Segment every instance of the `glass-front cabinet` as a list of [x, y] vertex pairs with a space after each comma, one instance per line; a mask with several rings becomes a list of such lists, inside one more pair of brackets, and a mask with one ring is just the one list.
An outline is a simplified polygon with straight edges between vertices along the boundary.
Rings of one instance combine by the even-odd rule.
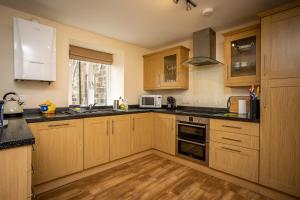
[[188, 89], [188, 84], [189, 78], [188, 67], [181, 64], [188, 59], [189, 55], [189, 49], [182, 46], [178, 46], [173, 48], [158, 52], [150, 54], [144, 56], [144, 89], [147, 90], [175, 89]]
[[255, 25], [250, 27], [249, 27], [227, 33], [224, 34], [225, 38], [225, 86], [232, 87], [255, 85], [260, 85], [260, 25]]

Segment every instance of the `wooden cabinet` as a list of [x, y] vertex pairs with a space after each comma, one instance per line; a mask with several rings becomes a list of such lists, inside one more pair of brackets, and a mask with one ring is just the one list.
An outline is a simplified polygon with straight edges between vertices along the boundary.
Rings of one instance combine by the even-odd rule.
[[128, 156], [131, 154], [131, 119], [130, 115], [121, 115], [119, 116], [115, 116], [111, 117], [111, 121], [110, 126], [111, 124], [110, 131], [110, 161], [114, 160]]
[[261, 21], [262, 25], [262, 50], [261, 54], [262, 60], [262, 79], [287, 78], [291, 78], [300, 77], [300, 58], [299, 54], [300, 44], [300, 7], [296, 7], [276, 14], [263, 17]]
[[225, 46], [225, 82], [225, 86], [231, 87], [256, 85], [260, 85], [260, 48], [261, 44], [260, 39], [260, 25], [253, 25], [255, 26], [247, 27], [242, 29], [229, 32], [224, 34], [225, 40], [224, 46]]
[[36, 143], [35, 145], [36, 147], [34, 152], [33, 150], [33, 166], [35, 172], [33, 176], [33, 184], [36, 185], [42, 183], [67, 175], [83, 170], [83, 120], [67, 120], [63, 121], [58, 121], [38, 123], [34, 123], [29, 125], [35, 138]]
[[104, 163], [109, 162], [109, 128], [110, 122], [108, 117], [98, 117], [96, 118], [88, 118], [84, 119], [84, 169], [85, 169], [99, 165]]
[[144, 89], [147, 90], [151, 90], [160, 89], [161, 85], [161, 72], [162, 60], [160, 56], [155, 54], [154, 55], [144, 56]]
[[175, 115], [161, 114], [154, 114], [154, 148], [156, 149], [172, 155], [175, 155], [176, 146], [175, 145], [176, 135], [175, 128], [176, 130]]
[[188, 66], [183, 66], [182, 62], [188, 59], [189, 53], [189, 49], [182, 46], [177, 47], [158, 52], [150, 54], [144, 56], [144, 90], [171, 89], [188, 89], [189, 77]]
[[290, 194], [300, 197], [300, 122], [300, 78], [293, 79], [280, 79], [266, 80], [262, 81], [262, 91], [261, 126], [261, 135], [260, 144], [261, 148], [260, 157], [260, 183], [262, 184]]
[[31, 176], [32, 172], [31, 167], [31, 153], [32, 151], [31, 146], [22, 146], [24, 147], [19, 147], [1, 150], [0, 151], [0, 164], [1, 162], [0, 169], [0, 199], [7, 200], [22, 200], [31, 199]]
[[210, 122], [210, 148], [209, 157], [210, 155], [209, 166], [212, 168], [237, 176], [254, 182], [258, 182], [259, 152], [259, 124], [255, 123], [244, 122], [223, 120], [212, 119]]
[[240, 177], [254, 182], [258, 182], [258, 151], [246, 148], [230, 145], [225, 144], [211, 141], [210, 144], [210, 167]]
[[259, 183], [300, 198], [300, 118], [299, 114], [300, 110], [300, 59], [299, 55], [300, 43], [300, 4], [298, 1], [275, 9], [261, 13], [262, 20], [262, 82], [261, 105], [261, 123], [260, 154], [260, 174]]
[[133, 153], [137, 153], [143, 151], [148, 150], [152, 148], [153, 132], [153, 114], [151, 113], [145, 113], [141, 114], [135, 114], [131, 116], [132, 125], [131, 142], [131, 152]]

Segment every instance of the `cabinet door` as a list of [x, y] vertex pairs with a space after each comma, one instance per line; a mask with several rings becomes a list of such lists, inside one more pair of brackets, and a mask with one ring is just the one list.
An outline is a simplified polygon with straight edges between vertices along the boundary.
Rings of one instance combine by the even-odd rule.
[[176, 141], [175, 135], [176, 137], [175, 128], [175, 117], [174, 115], [162, 114], [154, 114], [154, 148], [156, 149], [172, 155], [175, 155], [175, 139]]
[[225, 40], [225, 59], [226, 65], [225, 70], [226, 68], [225, 75], [226, 75], [225, 80], [225, 86], [247, 86], [253, 84], [257, 85], [260, 84], [260, 28], [256, 28], [256, 29], [243, 32], [235, 34], [231, 36], [227, 36]]
[[291, 79], [266, 80], [262, 82], [262, 104], [260, 144], [260, 183], [262, 184], [290, 194], [300, 197], [300, 122], [300, 78], [295, 79], [291, 78]]
[[153, 124], [153, 114], [151, 113], [146, 113], [142, 114], [138, 114], [132, 115], [132, 126], [131, 141], [132, 153], [136, 153], [147, 150], [152, 148]]
[[107, 117], [99, 117], [97, 118], [88, 118], [84, 119], [84, 169], [85, 169], [99, 165], [104, 163], [109, 162], [109, 128], [108, 130], [109, 122], [109, 118]]
[[[29, 147], [31, 151], [31, 147], [23, 146], [25, 147], [20, 147], [0, 150], [0, 164], [1, 162], [0, 171], [0, 200], [25, 200], [30, 198], [30, 193], [28, 190], [28, 182], [31, 177], [28, 177], [28, 160], [31, 156], [27, 154], [32, 152], [27, 150]], [[29, 161], [31, 164], [31, 159]], [[31, 170], [31, 165], [29, 169]]]
[[273, 78], [281, 78], [296, 77], [300, 77], [300, 58], [299, 54], [300, 44], [300, 7], [292, 9], [278, 14], [263, 18], [262, 21], [262, 79]]
[[210, 159], [209, 163], [212, 168], [228, 173], [229, 173], [242, 178], [247, 179], [254, 182], [258, 182], [258, 151], [250, 149], [220, 143], [214, 142], [210, 142]]
[[146, 90], [159, 89], [161, 85], [161, 71], [162, 63], [161, 54], [153, 54], [155, 55], [145, 56], [144, 59], [144, 89]]
[[33, 176], [33, 184], [36, 185], [45, 182], [67, 175], [83, 170], [83, 120], [67, 120], [65, 121], [59, 121], [38, 123], [30, 124], [31, 130], [35, 137], [36, 145], [35, 143], [36, 148], [33, 152], [33, 164], [35, 172]]
[[190, 52], [186, 49], [180, 48], [175, 48], [177, 49], [170, 50], [162, 53], [162, 57], [163, 63], [161, 70], [161, 87], [166, 88], [188, 89], [188, 66], [184, 66], [180, 63], [188, 59], [188, 52]]
[[121, 116], [117, 116], [111, 117], [111, 131], [110, 140], [110, 160], [114, 160], [125, 157], [131, 154], [131, 128], [130, 123], [131, 125], [131, 119], [130, 115], [125, 115]]

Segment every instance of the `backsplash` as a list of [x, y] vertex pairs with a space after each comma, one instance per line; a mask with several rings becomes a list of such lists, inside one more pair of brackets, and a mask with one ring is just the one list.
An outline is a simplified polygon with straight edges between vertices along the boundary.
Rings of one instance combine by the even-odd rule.
[[227, 108], [227, 101], [228, 97], [233, 95], [238, 96], [240, 95], [243, 96], [249, 95], [248, 88], [232, 88], [224, 87], [224, 66], [220, 65], [216, 65], [214, 66], [190, 67], [190, 75], [189, 88], [188, 90], [174, 91], [170, 90], [154, 91], [148, 93], [155, 94], [163, 94], [163, 104], [167, 104], [166, 103], [167, 96], [171, 96], [176, 97], [177, 105], [188, 106], [214, 107]]

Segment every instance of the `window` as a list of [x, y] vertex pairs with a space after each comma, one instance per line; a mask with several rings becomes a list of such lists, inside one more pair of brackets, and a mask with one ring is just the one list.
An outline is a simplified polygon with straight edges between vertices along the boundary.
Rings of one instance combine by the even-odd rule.
[[110, 87], [110, 65], [104, 64], [95, 63], [84, 61], [70, 59], [70, 65], [72, 73], [72, 105], [87, 105], [96, 103], [98, 105], [107, 105], [109, 101]]
[[[110, 101], [110, 90], [111, 70], [112, 56], [108, 57], [109, 54], [92, 50], [86, 49], [80, 47], [70, 46], [70, 56], [69, 65], [71, 69], [71, 74], [72, 86], [71, 84], [72, 105], [81, 105], [86, 106], [91, 104], [102, 105], [108, 105]], [[102, 56], [105, 55], [105, 57]]]

